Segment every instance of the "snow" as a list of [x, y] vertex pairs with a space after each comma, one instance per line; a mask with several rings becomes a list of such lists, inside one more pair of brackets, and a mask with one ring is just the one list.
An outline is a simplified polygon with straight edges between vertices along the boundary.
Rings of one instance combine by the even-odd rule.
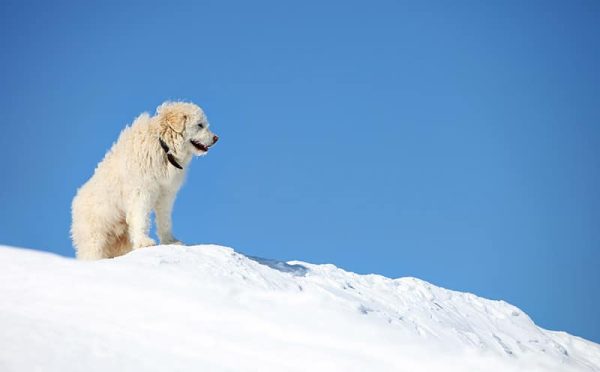
[[287, 262], [245, 256], [229, 248], [214, 245], [160, 246], [138, 250], [119, 258], [94, 262], [82, 262], [43, 252], [0, 246], [0, 371], [237, 371], [536, 371], [600, 371], [600, 345], [565, 333], [541, 329], [521, 310], [505, 302], [484, 299], [471, 294], [447, 290], [415, 278], [390, 279], [379, 275], [358, 275], [330, 265], [316, 265], [297, 261]]

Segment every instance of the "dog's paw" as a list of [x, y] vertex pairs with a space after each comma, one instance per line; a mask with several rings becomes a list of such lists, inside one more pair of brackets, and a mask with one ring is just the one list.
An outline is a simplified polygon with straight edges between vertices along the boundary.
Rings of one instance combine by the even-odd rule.
[[144, 237], [134, 242], [133, 247], [135, 249], [137, 249], [156, 245], [156, 243], [152, 238], [148, 237]]
[[186, 245], [171, 234], [170, 233], [168, 234], [159, 234], [159, 236], [160, 244], [165, 245]]
[[177, 239], [173, 238], [174, 239], [170, 239], [162, 241], [161, 240], [161, 244], [168, 245], [184, 245], [186, 244]]

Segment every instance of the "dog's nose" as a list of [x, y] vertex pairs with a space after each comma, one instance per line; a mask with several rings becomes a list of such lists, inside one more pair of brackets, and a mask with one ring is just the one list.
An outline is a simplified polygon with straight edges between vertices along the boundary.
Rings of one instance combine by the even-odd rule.
[[219, 138], [217, 135], [214, 135], [213, 138], [213, 144], [217, 142]]

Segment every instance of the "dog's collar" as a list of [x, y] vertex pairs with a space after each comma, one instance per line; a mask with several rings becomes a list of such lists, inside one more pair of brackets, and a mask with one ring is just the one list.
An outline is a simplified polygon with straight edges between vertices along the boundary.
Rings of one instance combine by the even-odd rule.
[[179, 169], [183, 169], [181, 165], [178, 162], [175, 157], [170, 151], [170, 149], [166, 143], [159, 136], [159, 142], [161, 147], [164, 151], [167, 156], [168, 161], [175, 167]]

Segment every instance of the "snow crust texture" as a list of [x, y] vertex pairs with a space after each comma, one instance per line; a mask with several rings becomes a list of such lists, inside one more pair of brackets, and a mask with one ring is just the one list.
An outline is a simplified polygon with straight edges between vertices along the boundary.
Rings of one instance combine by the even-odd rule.
[[447, 290], [415, 278], [390, 279], [379, 275], [357, 275], [330, 265], [315, 265], [297, 261], [285, 262], [242, 255], [229, 248], [213, 245], [159, 246], [138, 250], [119, 258], [94, 262], [81, 262], [51, 254], [0, 246], [0, 371], [386, 371], [600, 371], [600, 345], [565, 333], [545, 330], [539, 327], [521, 310], [505, 302], [484, 299], [471, 294]]

